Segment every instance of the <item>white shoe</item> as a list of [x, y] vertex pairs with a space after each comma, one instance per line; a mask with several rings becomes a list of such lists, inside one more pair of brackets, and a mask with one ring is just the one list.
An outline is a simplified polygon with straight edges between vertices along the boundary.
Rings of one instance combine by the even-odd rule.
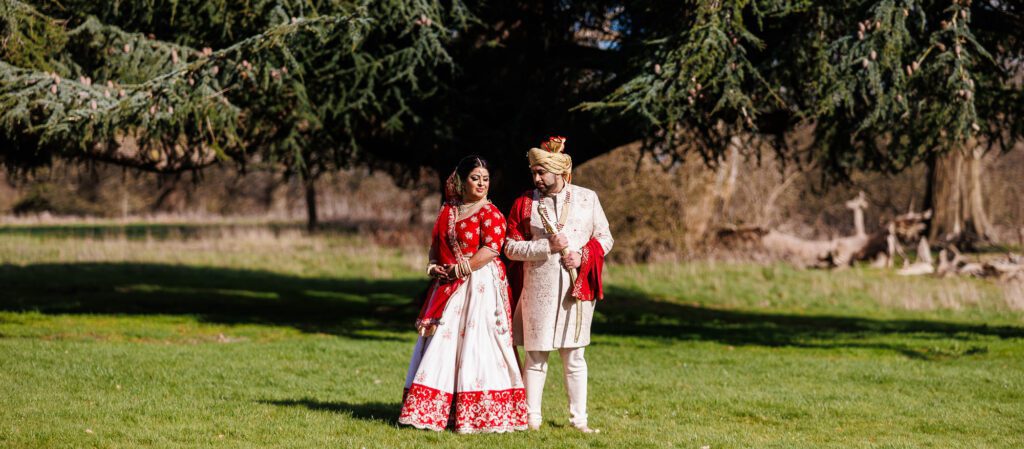
[[531, 421], [529, 422], [528, 423], [528, 429], [531, 430], [540, 430], [542, 424], [541, 420], [536, 422]]
[[600, 429], [594, 429], [590, 428], [586, 425], [581, 425], [583, 426], [576, 426], [576, 429], [583, 433], [592, 433], [596, 434], [601, 432]]

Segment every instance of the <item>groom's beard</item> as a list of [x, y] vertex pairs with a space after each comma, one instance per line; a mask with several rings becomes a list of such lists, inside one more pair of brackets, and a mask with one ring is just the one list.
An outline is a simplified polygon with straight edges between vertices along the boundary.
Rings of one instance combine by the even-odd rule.
[[542, 181], [538, 184], [536, 186], [544, 195], [548, 195], [555, 191], [559, 186], [559, 178], [556, 177], [552, 184], [546, 184]]

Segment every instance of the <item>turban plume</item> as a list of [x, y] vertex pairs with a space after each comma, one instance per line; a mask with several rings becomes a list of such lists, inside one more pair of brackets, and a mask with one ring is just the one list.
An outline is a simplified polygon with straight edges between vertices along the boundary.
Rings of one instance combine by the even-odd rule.
[[536, 165], [540, 165], [547, 171], [551, 173], [563, 175], [567, 181], [571, 180], [572, 161], [570, 156], [564, 153], [564, 146], [566, 139], [560, 136], [550, 138], [541, 144], [541, 148], [532, 148], [528, 151], [527, 155], [531, 167]]

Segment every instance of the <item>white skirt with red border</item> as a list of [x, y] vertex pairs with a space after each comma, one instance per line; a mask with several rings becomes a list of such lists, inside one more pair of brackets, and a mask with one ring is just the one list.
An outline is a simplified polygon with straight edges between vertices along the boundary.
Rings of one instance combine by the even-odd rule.
[[495, 261], [473, 272], [462, 286], [449, 299], [436, 332], [431, 337], [419, 337], [414, 349], [407, 375], [399, 423], [442, 432], [450, 423], [458, 433], [510, 432], [527, 429], [527, 410], [524, 387], [513, 346], [511, 331], [511, 311], [506, 281]]

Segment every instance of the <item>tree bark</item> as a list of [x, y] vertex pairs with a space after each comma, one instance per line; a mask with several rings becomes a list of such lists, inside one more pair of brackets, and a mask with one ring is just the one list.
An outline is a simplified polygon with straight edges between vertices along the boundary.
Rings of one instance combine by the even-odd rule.
[[938, 243], [953, 243], [962, 248], [985, 242], [991, 241], [991, 226], [984, 208], [982, 148], [974, 143], [965, 148], [953, 150], [934, 156], [929, 160], [928, 181], [928, 192], [926, 198], [926, 207], [932, 210], [933, 214], [928, 233], [929, 240]]
[[305, 194], [307, 214], [307, 231], [311, 233], [317, 231], [319, 227], [316, 198], [316, 191], [315, 184], [316, 178], [312, 176], [307, 176], [304, 180]]
[[409, 191], [411, 198], [408, 218], [406, 223], [411, 227], [416, 227], [422, 224], [422, 215], [421, 206], [424, 200], [433, 192], [428, 186], [418, 185], [411, 189]]

